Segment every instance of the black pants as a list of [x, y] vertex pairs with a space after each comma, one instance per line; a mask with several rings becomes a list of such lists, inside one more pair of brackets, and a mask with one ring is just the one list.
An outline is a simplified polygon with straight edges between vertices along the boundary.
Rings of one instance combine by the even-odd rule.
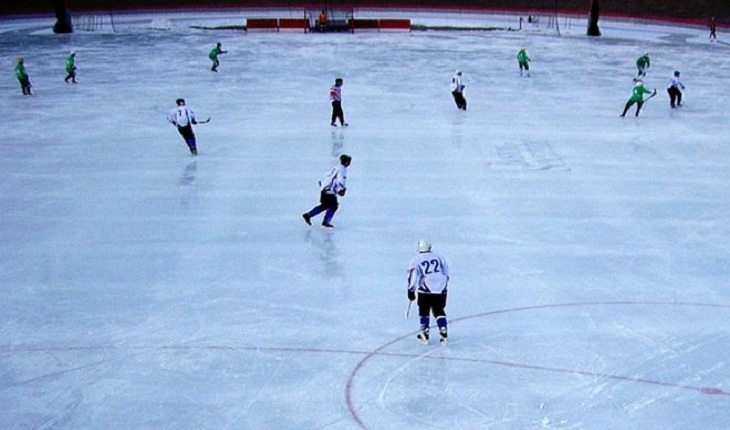
[[447, 293], [437, 294], [431, 294], [419, 293], [417, 303], [419, 310], [419, 317], [428, 317], [432, 313], [435, 318], [445, 316], [445, 310], [447, 299]]
[[670, 105], [673, 109], [675, 107], [675, 103], [677, 106], [681, 106], [682, 96], [682, 94], [679, 88], [673, 86], [667, 89], [670, 99]]
[[72, 81], [70, 82], [76, 83], [76, 74], [75, 70], [69, 71], [66, 77], [65, 80], [67, 83], [70, 79]]
[[31, 84], [28, 77], [24, 77], [26, 78], [19, 79], [20, 84], [23, 95], [31, 95]]
[[192, 154], [197, 154], [196, 139], [191, 125], [188, 124], [187, 126], [177, 126], [179, 134], [183, 137], [189, 149]]
[[325, 211], [325, 214], [323, 224], [330, 224], [333, 217], [339, 206], [338, 200], [336, 195], [327, 193], [325, 191], [321, 191], [320, 196], [320, 204], [316, 206], [306, 213], [309, 217], [313, 217]]
[[325, 210], [330, 209], [337, 210], [339, 205], [338, 200], [336, 195], [328, 193], [324, 191], [321, 191], [320, 196], [320, 203], [319, 207]]
[[466, 110], [467, 106], [467, 103], [464, 97], [463, 92], [453, 91], [452, 90], [452, 94], [456, 104], [457, 108], [464, 110]]
[[344, 114], [343, 110], [341, 106], [341, 101], [332, 101], [332, 109], [331, 124], [335, 124], [336, 120], [339, 119], [341, 125], [345, 124], [344, 118]]
[[635, 103], [637, 104], [637, 107], [635, 116], [637, 116], [638, 117], [642, 107], [644, 103], [643, 101], [637, 102], [636, 102], [630, 100], [626, 103], [623, 113], [621, 115], [622, 117], [625, 116], [630, 107]]

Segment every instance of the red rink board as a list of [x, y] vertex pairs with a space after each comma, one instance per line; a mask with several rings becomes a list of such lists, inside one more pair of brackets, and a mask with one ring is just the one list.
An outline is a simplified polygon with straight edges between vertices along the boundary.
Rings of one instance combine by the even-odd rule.
[[299, 30], [304, 31], [309, 28], [309, 23], [307, 19], [299, 18], [279, 18], [278, 28], [281, 30]]
[[278, 19], [274, 18], [249, 18], [246, 24], [247, 26], [247, 30], [277, 31], [278, 27]]
[[379, 26], [380, 30], [393, 30], [410, 31], [411, 27], [411, 21], [408, 19], [379, 19]]

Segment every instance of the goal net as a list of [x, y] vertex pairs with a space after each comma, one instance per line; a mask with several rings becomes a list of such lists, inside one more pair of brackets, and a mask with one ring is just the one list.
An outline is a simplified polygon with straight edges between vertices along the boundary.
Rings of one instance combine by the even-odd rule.
[[115, 32], [116, 30], [114, 20], [111, 13], [97, 12], [99, 13], [85, 13], [77, 15], [72, 15], [72, 22], [74, 31], [87, 32]]
[[354, 10], [351, 8], [330, 8], [326, 7], [319, 9], [308, 8], [304, 10], [304, 16], [308, 23], [311, 31], [330, 32], [353, 31], [352, 22], [354, 18]]

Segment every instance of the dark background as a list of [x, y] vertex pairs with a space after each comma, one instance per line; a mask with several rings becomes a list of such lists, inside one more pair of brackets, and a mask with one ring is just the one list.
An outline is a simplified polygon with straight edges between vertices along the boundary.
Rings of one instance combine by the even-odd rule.
[[[76, 12], [93, 11], [106, 12], [135, 10], [180, 9], [302, 8], [309, 7], [316, 9], [324, 7], [333, 8], [381, 8], [404, 9], [439, 9], [475, 11], [501, 10], [505, 11], [532, 12], [548, 11], [573, 12], [581, 14], [588, 14], [591, 0], [419, 0], [311, 1], [298, 2], [279, 0], [86, 0], [65, 0], [68, 8], [72, 15]], [[707, 24], [711, 17], [716, 17], [720, 26], [726, 26], [730, 21], [730, 0], [600, 0], [601, 16], [633, 17], [666, 20], [700, 24]], [[54, 14], [54, 0], [1, 0], [0, 5], [0, 15], [41, 13]]]

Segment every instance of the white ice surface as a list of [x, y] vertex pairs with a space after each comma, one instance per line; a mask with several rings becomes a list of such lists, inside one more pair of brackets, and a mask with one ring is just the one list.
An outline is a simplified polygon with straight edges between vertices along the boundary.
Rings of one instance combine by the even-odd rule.
[[[730, 192], [729, 50], [725, 43], [707, 43], [705, 29], [605, 25], [602, 38], [586, 38], [579, 29], [560, 37], [530, 32], [435, 32], [344, 34], [287, 34], [194, 30], [189, 25], [215, 23], [217, 18], [169, 15], [120, 33], [48, 34], [49, 21], [1, 22], [0, 52], [6, 72], [0, 91], [0, 429], [58, 428], [65, 429], [726, 429], [730, 424], [730, 368], [727, 364], [730, 322]], [[428, 238], [452, 261], [449, 346], [416, 343], [417, 316], [405, 320], [405, 268], [419, 238]], [[334, 220], [334, 232], [306, 226], [299, 216], [318, 201], [317, 182], [343, 152], [353, 155], [348, 192]], [[648, 50], [653, 60], [646, 84], [659, 90], [638, 119], [617, 117], [631, 91], [635, 58]], [[197, 127], [200, 155], [193, 159], [164, 114], [181, 97], [212, 122]], [[344, 77], [343, 105], [350, 128], [330, 128], [327, 90], [336, 76]], [[685, 108], [671, 111], [664, 85], [674, 69], [680, 70], [687, 88]], [[447, 88], [455, 68], [464, 69], [469, 111], [456, 111]], [[16, 55], [23, 55], [37, 95], [23, 98], [10, 69]], [[63, 60], [70, 49], [77, 49], [78, 85], [64, 84]], [[519, 78], [515, 54], [524, 45], [532, 56], [532, 78]], [[218, 74], [210, 73], [207, 53], [218, 40], [226, 50]]]

